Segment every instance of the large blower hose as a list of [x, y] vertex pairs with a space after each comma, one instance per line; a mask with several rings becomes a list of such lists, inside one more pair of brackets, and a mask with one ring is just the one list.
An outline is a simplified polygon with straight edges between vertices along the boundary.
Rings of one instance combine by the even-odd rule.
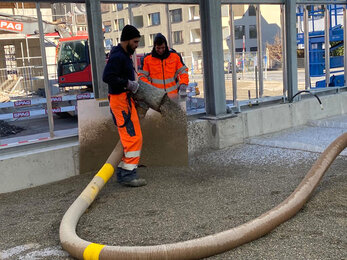
[[328, 168], [335, 159], [347, 146], [347, 132], [339, 137], [324, 151], [292, 194], [280, 204], [262, 215], [248, 222], [234, 228], [212, 235], [200, 238], [177, 243], [149, 246], [111, 246], [94, 243], [79, 238], [76, 233], [76, 227], [79, 220], [82, 215], [91, 204], [99, 192], [113, 174], [115, 168], [120, 161], [123, 153], [122, 144], [118, 143], [104, 165], [80, 195], [68, 209], [63, 218], [60, 227], [60, 240], [63, 248], [67, 251], [74, 257], [81, 259], [95, 260], [100, 259], [147, 259], [151, 260], [160, 259], [198, 259], [221, 253], [258, 238], [266, 234], [282, 223], [294, 216], [299, 211], [310, 196]]

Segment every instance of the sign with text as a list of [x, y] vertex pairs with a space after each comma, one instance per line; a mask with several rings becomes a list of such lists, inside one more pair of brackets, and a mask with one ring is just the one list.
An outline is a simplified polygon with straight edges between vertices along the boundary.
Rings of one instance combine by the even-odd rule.
[[18, 32], [22, 32], [23, 30], [23, 23], [14, 22], [12, 21], [0, 20], [0, 29], [12, 31]]

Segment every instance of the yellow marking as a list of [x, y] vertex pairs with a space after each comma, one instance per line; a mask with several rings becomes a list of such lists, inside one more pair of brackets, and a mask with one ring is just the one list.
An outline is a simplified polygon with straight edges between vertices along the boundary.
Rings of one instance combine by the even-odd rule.
[[103, 165], [103, 166], [96, 175], [97, 176], [101, 177], [104, 181], [105, 184], [110, 178], [113, 174], [114, 172], [114, 168], [111, 164], [107, 163]]
[[84, 251], [83, 255], [83, 259], [86, 260], [99, 260], [99, 257], [101, 250], [106, 246], [99, 244], [92, 243], [88, 245]]

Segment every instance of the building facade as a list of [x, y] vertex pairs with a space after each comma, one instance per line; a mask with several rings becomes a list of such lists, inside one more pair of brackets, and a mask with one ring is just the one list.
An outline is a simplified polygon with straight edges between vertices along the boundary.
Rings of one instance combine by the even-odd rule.
[[[128, 4], [104, 4], [102, 16], [105, 35], [105, 48], [109, 51], [112, 47], [120, 42], [121, 31], [126, 24], [132, 24], [139, 29], [142, 36], [140, 44], [136, 53], [147, 53], [151, 51], [153, 47], [153, 40], [156, 34], [160, 32], [167, 37], [170, 47], [174, 49], [181, 54], [185, 62], [193, 71], [199, 72], [202, 68], [202, 53], [200, 23], [200, 11], [198, 5], [133, 4], [129, 6]], [[257, 52], [256, 10], [254, 5], [233, 5], [235, 29], [235, 38], [236, 52], [242, 52], [244, 47], [246, 52]], [[266, 43], [273, 43], [275, 36], [280, 34], [280, 5], [263, 5], [260, 10], [262, 15], [261, 24], [262, 22], [263, 50], [265, 51]], [[222, 32], [224, 57], [225, 61], [230, 60], [230, 24], [229, 5], [222, 5]]]

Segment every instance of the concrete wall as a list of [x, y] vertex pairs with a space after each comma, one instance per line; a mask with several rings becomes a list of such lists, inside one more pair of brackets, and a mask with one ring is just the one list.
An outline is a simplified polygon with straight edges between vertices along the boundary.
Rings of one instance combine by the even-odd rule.
[[68, 143], [57, 145], [47, 147], [47, 144], [41, 143], [43, 145], [33, 148], [26, 149], [22, 147], [19, 152], [14, 151], [6, 154], [0, 151], [3, 155], [0, 155], [0, 176], [1, 180], [0, 185], [0, 194], [37, 186], [65, 179], [79, 174], [79, 146], [77, 141], [73, 141]]
[[190, 155], [197, 154], [207, 149], [222, 149], [237, 144], [243, 143], [245, 139], [257, 136], [275, 132], [285, 129], [305, 124], [311, 121], [324, 118], [347, 113], [347, 93], [342, 93], [320, 97], [324, 108], [325, 109], [321, 110], [319, 104], [315, 98], [304, 99], [299, 102], [282, 104], [260, 107], [255, 107], [243, 112], [236, 117], [222, 120], [197, 120], [188, 122], [188, 136], [189, 138], [188, 147]]

